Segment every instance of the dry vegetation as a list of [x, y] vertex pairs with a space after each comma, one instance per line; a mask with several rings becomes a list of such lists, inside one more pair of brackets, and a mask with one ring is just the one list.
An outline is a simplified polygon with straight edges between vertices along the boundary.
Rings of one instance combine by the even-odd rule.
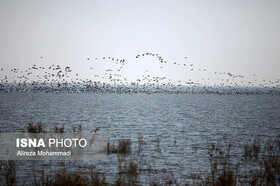
[[40, 122], [36, 124], [32, 123], [29, 123], [27, 127], [27, 132], [32, 133], [42, 133], [46, 132], [44, 129], [44, 127], [42, 123]]
[[[257, 140], [250, 144], [244, 145], [242, 154], [238, 157], [238, 161], [232, 161], [232, 145], [228, 144], [223, 145], [215, 144], [209, 144], [208, 154], [205, 155], [209, 157], [209, 169], [208, 173], [199, 174], [190, 173], [190, 179], [184, 181], [176, 179], [175, 175], [180, 173], [171, 171], [168, 167], [168, 163], [163, 156], [161, 150], [159, 136], [155, 140], [155, 147], [159, 158], [164, 158], [167, 167], [163, 173], [165, 178], [158, 176], [158, 170], [154, 167], [152, 163], [147, 162], [141, 153], [145, 150], [143, 144], [145, 144], [143, 137], [140, 132], [138, 139], [138, 150], [135, 154], [136, 158], [130, 156], [132, 150], [131, 146], [132, 144], [131, 140], [122, 138], [118, 140], [116, 144], [108, 144], [109, 152], [118, 159], [118, 163], [117, 167], [118, 173], [114, 176], [114, 180], [109, 182], [107, 173], [102, 173], [93, 167], [89, 167], [90, 171], [86, 172], [82, 171], [68, 171], [66, 166], [64, 170], [60, 170], [51, 175], [46, 175], [46, 172], [42, 171], [42, 176], [39, 175], [26, 185], [47, 185], [45, 186], [57, 185], [141, 185], [144, 181], [139, 179], [142, 174], [146, 174], [149, 180], [145, 180], [145, 184], [154, 185], [214, 185], [218, 186], [229, 185], [280, 185], [280, 138], [275, 139], [270, 141], [265, 144], [260, 144]], [[21, 185], [17, 183], [17, 161], [0, 161], [0, 179], [1, 185]], [[40, 123], [34, 125], [32, 123], [27, 126], [27, 131], [32, 133], [41, 132], [45, 132], [43, 125]], [[63, 127], [55, 127], [55, 132], [65, 132]], [[81, 125], [76, 131], [81, 131]]]
[[109, 144], [108, 145], [108, 152], [110, 153], [114, 153], [127, 154], [131, 152], [131, 141], [130, 139], [126, 139], [122, 138], [123, 139], [118, 140], [118, 145], [113, 144], [115, 143]]

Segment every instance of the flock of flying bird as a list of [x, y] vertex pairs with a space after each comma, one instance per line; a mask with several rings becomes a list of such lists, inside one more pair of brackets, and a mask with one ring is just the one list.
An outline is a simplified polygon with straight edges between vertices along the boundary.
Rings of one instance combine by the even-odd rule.
[[[197, 68], [196, 65], [188, 62], [183, 63], [173, 62], [169, 62], [158, 54], [147, 52], [135, 56], [135, 61], [146, 56], [150, 56], [155, 58], [160, 63], [158, 71], [169, 67], [166, 65], [174, 65], [181, 69], [186, 71], [186, 79], [174, 81], [172, 78], [165, 76], [154, 76], [148, 72], [155, 69], [146, 69], [144, 74], [142, 76], [131, 82], [126, 79], [121, 72], [126, 67], [126, 60], [113, 57], [108, 57], [94, 58], [94, 60], [108, 62], [117, 68], [108, 68], [101, 74], [90, 73], [90, 78], [81, 78], [79, 74], [74, 72], [74, 70], [69, 66], [62, 67], [60, 64], [54, 64], [47, 66], [37, 66], [36, 64], [24, 70], [17, 68], [13, 68], [7, 71], [6, 69], [0, 68], [0, 91], [10, 92], [11, 91], [25, 92], [30, 91], [35, 92], [39, 91], [50, 92], [87, 92], [91, 93], [95, 92], [104, 93], [136, 93], [140, 92], [149, 93], [196, 93], [219, 94], [261, 94], [265, 93], [274, 94], [280, 94], [280, 84], [279, 79], [272, 81], [264, 78], [258, 79], [254, 73], [252, 76], [255, 80], [251, 81], [245, 81], [243, 75], [235, 75], [230, 72], [213, 72], [212, 75], [217, 78], [215, 84], [211, 84], [210, 78], [204, 74], [207, 70], [204, 68]], [[192, 71], [199, 71], [202, 73], [200, 81], [192, 79]], [[87, 64], [91, 64], [92, 59], [88, 57], [85, 61]], [[89, 71], [95, 69], [95, 67], [89, 67]], [[188, 57], [184, 57], [184, 61], [188, 61]]]

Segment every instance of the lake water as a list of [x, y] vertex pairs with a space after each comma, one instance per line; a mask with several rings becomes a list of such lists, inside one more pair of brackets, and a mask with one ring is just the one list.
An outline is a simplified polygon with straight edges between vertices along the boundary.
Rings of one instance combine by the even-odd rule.
[[[67, 132], [71, 132], [72, 128], [82, 124], [83, 133], [93, 133], [94, 129], [100, 127], [98, 133], [108, 134], [110, 141], [115, 141], [123, 137], [132, 140], [132, 159], [137, 150], [137, 143], [139, 132], [143, 135], [144, 144], [142, 152], [144, 157], [158, 170], [167, 169], [172, 171], [178, 179], [188, 179], [189, 174], [193, 172], [205, 171], [209, 169], [207, 152], [212, 143], [230, 143], [234, 145], [233, 153], [241, 153], [240, 148], [246, 143], [251, 142], [257, 138], [263, 142], [280, 134], [280, 96], [270, 95], [230, 95], [186, 94], [147, 94], [141, 93], [135, 94], [59, 93], [61, 94], [40, 92], [34, 93], [0, 92], [0, 131], [5, 132], [19, 132], [26, 131], [26, 127], [29, 122], [42, 122], [47, 130], [52, 131], [55, 125], [60, 126], [64, 125]], [[114, 175], [118, 163], [116, 155], [109, 155], [107, 159], [99, 163], [100, 170]], [[160, 142], [161, 156], [157, 150], [158, 139]]]

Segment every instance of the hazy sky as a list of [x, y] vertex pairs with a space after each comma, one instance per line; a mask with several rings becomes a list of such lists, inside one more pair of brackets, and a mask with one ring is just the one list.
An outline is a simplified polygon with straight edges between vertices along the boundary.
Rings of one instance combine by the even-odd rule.
[[[86, 77], [90, 77], [96, 73], [103, 73], [106, 68], [110, 68], [113, 63], [93, 59], [111, 56], [126, 60], [126, 65], [121, 74], [129, 79], [135, 79], [148, 69], [156, 75], [169, 76], [176, 79], [199, 78], [203, 75], [198, 72], [186, 73], [182, 67], [171, 65], [172, 62], [194, 64], [195, 67], [207, 69], [205, 76], [212, 78], [214, 72], [230, 72], [234, 74], [242, 74], [249, 80], [254, 73], [259, 77], [265, 77], [273, 80], [279, 78], [280, 60], [280, 0], [236, 0], [232, 1], [210, 0], [201, 1], [175, 0], [141, 0], [137, 1], [125, 0], [103, 0], [97, 1], [85, 0], [81, 1], [73, 0], [62, 1], [58, 0], [0, 0], [0, 68], [9, 69], [13, 67], [22, 69], [30, 67], [34, 64], [41, 65], [59, 64], [64, 66], [68, 66]], [[138, 59], [134, 56], [147, 52], [157, 53], [169, 62], [164, 68], [160, 69], [160, 64], [157, 59], [149, 56]], [[95, 68], [89, 72], [89, 67]], [[187, 61], [183, 58], [187, 56]], [[88, 56], [91, 60], [87, 61]]]

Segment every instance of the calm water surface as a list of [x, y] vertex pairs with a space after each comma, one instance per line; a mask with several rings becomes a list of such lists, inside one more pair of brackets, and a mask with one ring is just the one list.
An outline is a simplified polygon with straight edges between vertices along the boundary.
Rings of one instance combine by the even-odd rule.
[[[233, 153], [240, 153], [240, 148], [245, 143], [253, 141], [256, 137], [262, 141], [280, 135], [280, 97], [269, 95], [223, 95], [179, 94], [79, 94], [63, 93], [59, 94], [51, 93], [24, 93], [10, 92], [8, 93], [0, 93], [0, 131], [5, 132], [17, 132], [26, 131], [26, 127], [29, 122], [42, 122], [47, 130], [52, 131], [55, 125], [65, 125], [66, 131], [71, 132], [72, 128], [82, 124], [84, 133], [93, 133], [95, 128], [100, 127], [99, 133], [105, 133], [109, 135], [111, 141], [124, 137], [132, 140], [133, 152], [137, 151], [138, 134], [142, 133], [145, 143], [143, 147], [143, 155], [147, 157], [156, 168], [160, 170], [166, 168], [167, 163], [170, 170], [174, 171], [178, 179], [186, 179], [189, 173], [206, 170], [208, 165], [208, 159], [207, 152], [212, 142], [219, 143], [230, 143], [234, 145]], [[110, 155], [107, 160], [100, 163], [100, 171], [109, 172], [113, 175], [117, 170], [117, 156]], [[156, 139], [160, 139], [161, 157], [156, 150], [157, 144]]]

